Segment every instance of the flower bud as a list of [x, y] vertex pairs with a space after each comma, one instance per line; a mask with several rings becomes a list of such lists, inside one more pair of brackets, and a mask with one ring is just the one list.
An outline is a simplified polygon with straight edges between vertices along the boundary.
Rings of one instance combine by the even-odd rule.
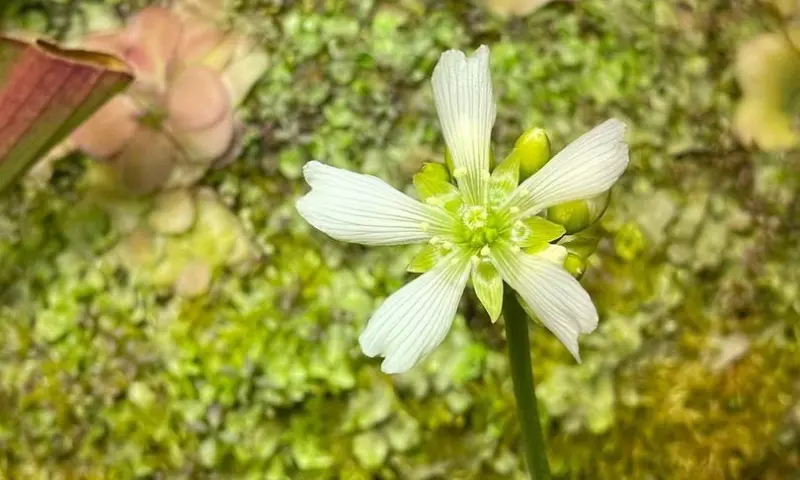
[[549, 138], [544, 130], [540, 128], [533, 128], [522, 134], [517, 140], [514, 147], [509, 156], [518, 158], [520, 167], [520, 182], [532, 175], [544, 166], [550, 158], [551, 150]]
[[572, 275], [576, 279], [580, 280], [586, 270], [587, 266], [586, 260], [572, 253], [569, 253], [564, 261], [564, 266], [565, 270]]
[[564, 226], [567, 234], [573, 234], [585, 229], [595, 223], [602, 215], [605, 211], [608, 205], [610, 197], [610, 191], [606, 191], [594, 197], [583, 200], [577, 200], [553, 206], [547, 209], [547, 219], [554, 223]]

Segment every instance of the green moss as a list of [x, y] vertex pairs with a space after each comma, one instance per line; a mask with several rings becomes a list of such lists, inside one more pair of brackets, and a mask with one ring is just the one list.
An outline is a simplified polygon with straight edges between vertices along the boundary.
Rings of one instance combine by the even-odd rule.
[[[798, 469], [797, 375], [800, 299], [796, 237], [796, 157], [750, 153], [736, 149], [729, 128], [737, 95], [729, 66], [736, 45], [759, 29], [749, 2], [734, 10], [717, 2], [601, 0], [551, 4], [529, 17], [503, 22], [464, 2], [332, 2], [237, 3], [238, 18], [261, 34], [272, 65], [246, 103], [245, 155], [205, 180], [232, 214], [223, 225], [240, 227], [261, 255], [248, 271], [215, 262], [213, 285], [203, 297], [179, 298], [110, 261], [108, 253], [142, 212], [128, 205], [106, 214], [108, 204], [90, 195], [84, 158], [59, 162], [47, 189], [21, 185], [0, 201], [0, 455], [0, 477], [31, 478], [233, 477], [238, 478], [521, 478], [518, 433], [500, 323], [492, 325], [472, 294], [467, 295], [449, 337], [424, 363], [405, 376], [387, 377], [358, 350], [357, 336], [379, 301], [408, 281], [405, 270], [415, 252], [401, 248], [369, 249], [338, 243], [313, 230], [295, 214], [294, 201], [305, 190], [299, 168], [310, 159], [374, 174], [411, 193], [411, 178], [423, 163], [442, 159], [443, 147], [427, 79], [441, 49], [490, 43], [498, 113], [495, 135], [498, 159], [505, 157], [522, 131], [543, 126], [552, 139], [554, 151], [604, 118], [617, 115], [631, 125], [631, 164], [597, 230], [602, 239], [583, 279], [602, 315], [598, 331], [582, 340], [583, 365], [576, 364], [553, 336], [537, 326], [533, 333], [534, 360], [553, 467], [563, 478], [786, 478]], [[109, 15], [104, 3], [132, 11], [131, 2], [76, 3], [69, 18], [61, 1], [37, 8], [21, 10], [20, 23], [71, 35]], [[189, 233], [203, 238], [200, 250], [178, 241], [173, 257], [216, 256], [231, 242], [209, 243], [214, 225]], [[727, 358], [718, 351], [723, 338], [745, 338], [746, 350]]]

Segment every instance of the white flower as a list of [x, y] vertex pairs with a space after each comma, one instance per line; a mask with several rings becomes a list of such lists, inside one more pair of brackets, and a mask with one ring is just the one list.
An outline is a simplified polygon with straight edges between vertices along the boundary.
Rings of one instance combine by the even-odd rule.
[[567, 146], [519, 186], [519, 161], [507, 159], [490, 173], [490, 135], [496, 116], [490, 76], [488, 47], [481, 46], [471, 58], [456, 50], [444, 52], [434, 70], [432, 80], [435, 102], [457, 185], [449, 184], [446, 169], [435, 164], [427, 166], [414, 180], [422, 201], [412, 199], [375, 177], [339, 169], [313, 161], [304, 166], [304, 175], [312, 190], [297, 202], [298, 211], [310, 224], [337, 240], [372, 245], [428, 243], [408, 269], [423, 274], [390, 296], [373, 315], [358, 341], [365, 355], [385, 357], [381, 369], [389, 374], [407, 371], [442, 342], [450, 328], [462, 294], [469, 279], [494, 322], [501, 314], [503, 282], [513, 288], [539, 320], [558, 337], [579, 362], [578, 336], [595, 330], [599, 318], [588, 294], [563, 267], [566, 251], [560, 246], [549, 244], [563, 235], [565, 230], [539, 216], [546, 208], [566, 202], [593, 197], [608, 190], [628, 165], [628, 150], [623, 138], [626, 126], [618, 120], [608, 120]]

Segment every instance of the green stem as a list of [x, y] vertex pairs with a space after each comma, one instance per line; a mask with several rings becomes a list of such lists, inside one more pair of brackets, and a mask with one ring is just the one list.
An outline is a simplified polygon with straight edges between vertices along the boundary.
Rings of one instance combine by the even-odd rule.
[[509, 356], [514, 392], [528, 471], [532, 479], [539, 480], [550, 480], [550, 474], [545, 444], [540, 422], [531, 363], [528, 326], [529, 320], [527, 315], [521, 307], [513, 290], [506, 286], [503, 307], [503, 313], [505, 321]]

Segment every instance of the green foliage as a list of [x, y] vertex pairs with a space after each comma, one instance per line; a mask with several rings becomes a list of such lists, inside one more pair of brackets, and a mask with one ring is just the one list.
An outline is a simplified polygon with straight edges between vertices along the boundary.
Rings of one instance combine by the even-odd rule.
[[[736, 148], [729, 131], [736, 94], [729, 63], [737, 43], [754, 32], [747, 5], [733, 10], [727, 2], [600, 0], [548, 5], [531, 16], [505, 23], [464, 2], [348, 2], [332, 0], [279, 8], [270, 2], [241, 2], [241, 9], [263, 37], [272, 65], [248, 101], [245, 155], [207, 181], [259, 249], [261, 261], [245, 273], [219, 264], [207, 295], [182, 298], [128, 275], [106, 256], [125, 232], [87, 193], [84, 158], [60, 162], [47, 189], [19, 185], [0, 202], [0, 476], [15, 478], [376, 478], [520, 478], [519, 439], [501, 325], [492, 325], [473, 294], [468, 296], [444, 344], [409, 374], [389, 378], [358, 350], [357, 336], [379, 301], [405, 283], [413, 249], [368, 249], [336, 242], [313, 230], [295, 214], [294, 201], [304, 190], [299, 167], [312, 159], [381, 176], [411, 193], [411, 178], [424, 162], [439, 161], [444, 152], [427, 79], [441, 49], [490, 43], [499, 114], [494, 136], [503, 159], [523, 130], [546, 128], [555, 150], [609, 116], [622, 117], [631, 127], [631, 164], [596, 231], [601, 240], [583, 280], [601, 312], [600, 328], [582, 341], [582, 364], [578, 365], [551, 334], [534, 326], [534, 361], [553, 468], [563, 478], [786, 478], [798, 470], [799, 264], [796, 236], [798, 176], [796, 157], [749, 153]], [[80, 2], [75, 6], [78, 19], [99, 5]]]

